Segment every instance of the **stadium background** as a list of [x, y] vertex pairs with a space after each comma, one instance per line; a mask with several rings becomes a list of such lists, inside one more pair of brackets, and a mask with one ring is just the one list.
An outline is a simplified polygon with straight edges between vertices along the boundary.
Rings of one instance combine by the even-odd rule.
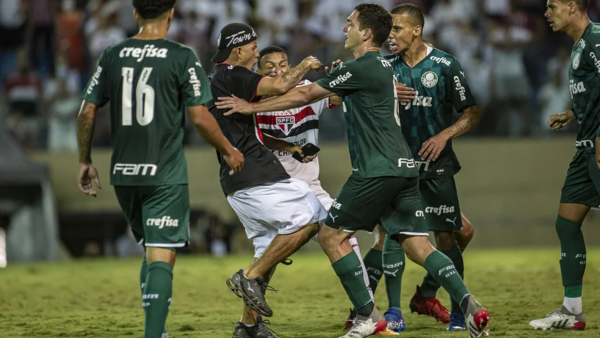
[[[104, 186], [96, 199], [84, 197], [77, 188], [76, 117], [80, 104], [79, 93], [89, 78], [96, 60], [105, 48], [134, 34], [137, 29], [129, 0], [0, 0], [0, 92], [3, 98], [0, 107], [0, 228], [6, 230], [9, 260], [40, 260], [69, 256], [140, 255], [132, 240], [108, 180], [110, 149], [109, 113], [106, 109], [99, 114], [94, 137], [93, 158]], [[477, 229], [473, 247], [557, 246], [554, 224], [562, 184], [574, 147], [576, 122], [556, 135], [545, 125], [549, 115], [566, 110], [570, 105], [567, 70], [572, 42], [564, 34], [553, 34], [544, 18], [545, 0], [378, 0], [386, 9], [407, 1], [420, 5], [426, 12], [425, 38], [431, 44], [458, 56], [482, 112], [481, 124], [453, 144], [464, 168], [457, 176], [461, 207]], [[343, 47], [345, 19], [359, 0], [179, 0], [168, 37], [195, 48], [206, 70], [211, 70], [210, 56], [214, 53], [219, 29], [230, 22], [246, 22], [256, 28], [259, 48], [275, 44], [285, 48], [293, 65], [309, 55], [317, 56], [325, 65], [337, 58], [344, 60], [352, 57]], [[189, 166], [192, 213], [192, 252], [211, 253], [218, 256], [231, 252], [250, 252], [251, 246], [219, 187], [216, 156], [188, 122], [186, 143]], [[321, 120], [321, 180], [325, 188], [334, 196], [350, 173], [342, 111], [336, 109], [323, 113]], [[592, 212], [584, 226], [590, 246], [600, 244], [599, 214]], [[591, 0], [589, 13], [594, 22], [600, 17], [600, 6], [596, 0]], [[359, 239], [366, 249], [372, 240], [364, 233]], [[309, 74], [308, 78], [314, 80], [324, 76], [322, 72]], [[318, 250], [314, 243], [302, 250]]]

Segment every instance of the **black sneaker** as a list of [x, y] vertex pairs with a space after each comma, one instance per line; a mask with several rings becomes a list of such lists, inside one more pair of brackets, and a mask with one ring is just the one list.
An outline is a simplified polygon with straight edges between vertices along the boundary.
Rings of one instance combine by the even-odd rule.
[[242, 323], [238, 322], [235, 327], [233, 333], [232, 338], [280, 338], [276, 336], [276, 332], [266, 326], [265, 324], [270, 324], [269, 320], [263, 320], [260, 315], [257, 319], [257, 324], [251, 327], [249, 327]]
[[239, 297], [244, 299], [244, 302], [251, 308], [263, 316], [268, 317], [272, 316], [273, 312], [266, 302], [265, 297], [265, 292], [268, 290], [276, 291], [274, 288], [270, 287], [263, 277], [258, 277], [254, 280], [246, 278], [243, 274], [243, 270], [240, 270], [232, 275], [231, 278], [226, 281], [227, 286]]

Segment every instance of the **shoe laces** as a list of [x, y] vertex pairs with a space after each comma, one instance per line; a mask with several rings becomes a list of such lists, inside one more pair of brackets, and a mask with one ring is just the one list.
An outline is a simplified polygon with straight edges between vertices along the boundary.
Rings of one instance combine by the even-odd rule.
[[[433, 303], [433, 305], [431, 308], [432, 314], [436, 315], [436, 317], [439, 313], [440, 312], [446, 312], [448, 311], [440, 302], [436, 297], [434, 300], [429, 300], [427, 301]], [[437, 306], [438, 310], [436, 312], [436, 308]]]
[[257, 319], [257, 325], [258, 325], [264, 328], [269, 331], [269, 332], [275, 336], [277, 336], [277, 332], [264, 324], [272, 325], [271, 324], [270, 320], [265, 320], [261, 317]]
[[267, 291], [271, 291], [278, 292], [278, 290], [273, 287], [269, 285], [267, 281], [261, 278], [260, 279], [256, 279], [257, 282], [264, 292], [263, 293]]

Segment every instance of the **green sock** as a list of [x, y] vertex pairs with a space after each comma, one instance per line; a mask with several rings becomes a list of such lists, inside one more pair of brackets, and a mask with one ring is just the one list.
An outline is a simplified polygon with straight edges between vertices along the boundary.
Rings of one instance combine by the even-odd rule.
[[561, 245], [561, 254], [560, 265], [563, 285], [565, 289], [565, 297], [572, 298], [577, 298], [582, 296], [582, 290], [583, 278], [586, 266], [586, 249], [582, 231], [581, 230], [582, 223], [572, 221], [558, 216], [556, 223], [556, 229]]
[[374, 248], [371, 248], [364, 257], [363, 260], [367, 273], [370, 282], [370, 286], [374, 295], [379, 282], [382, 277], [382, 268], [383, 264], [382, 251], [378, 250]]
[[466, 297], [470, 295], [468, 290], [452, 262], [446, 255], [438, 251], [434, 251], [426, 258], [424, 266], [425, 268], [449, 294], [451, 299], [460, 305], [462, 312], [465, 313], [468, 302]]
[[143, 291], [143, 305], [145, 313], [145, 323], [144, 338], [160, 338], [164, 330], [172, 295], [172, 281], [173, 277], [171, 265], [165, 262], [153, 262], [148, 267], [147, 272], [147, 276]]
[[389, 308], [401, 308], [400, 302], [401, 296], [402, 277], [405, 267], [405, 254], [401, 246], [398, 242], [391, 238], [389, 234], [385, 238], [383, 253], [383, 273], [385, 277], [386, 290], [388, 299]]
[[[456, 270], [459, 274], [461, 278], [464, 282], [464, 263], [462, 255], [459, 248], [457, 244], [449, 250], [440, 251], [450, 259], [454, 265]], [[451, 298], [451, 313], [462, 313], [460, 306], [455, 300]]]
[[363, 273], [362, 267], [357, 255], [353, 251], [339, 260], [332, 264], [333, 268], [340, 280], [358, 315], [367, 317], [371, 315], [374, 307], [374, 302], [368, 290], [362, 275]]
[[[147, 276], [147, 272], [148, 268], [146, 259], [146, 255], [144, 255], [141, 266], [140, 273], [140, 284], [142, 295], [143, 297], [143, 291]], [[167, 333], [166, 327], [164, 327], [163, 330], [163, 334], [166, 333]]]

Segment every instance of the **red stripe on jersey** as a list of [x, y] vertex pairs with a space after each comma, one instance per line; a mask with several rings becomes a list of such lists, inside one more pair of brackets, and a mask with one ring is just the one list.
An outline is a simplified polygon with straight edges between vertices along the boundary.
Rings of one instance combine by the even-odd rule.
[[249, 102], [256, 102], [261, 100], [261, 96], [257, 97], [258, 88], [260, 84], [260, 82], [267, 76], [263, 76], [259, 81], [256, 86], [254, 94], [250, 100]]
[[262, 132], [258, 125], [257, 120], [257, 116], [258, 115], [254, 114], [254, 123], [257, 137], [260, 142], [264, 145], [264, 141]]
[[[307, 106], [296, 114], [293, 115], [295, 119], [296, 124], [300, 122], [309, 116], [316, 115], [314, 111], [311, 106]], [[278, 115], [274, 116], [270, 115], [258, 115], [257, 118], [258, 123], [261, 124], [277, 125], [277, 117], [283, 117], [287, 115]]]

